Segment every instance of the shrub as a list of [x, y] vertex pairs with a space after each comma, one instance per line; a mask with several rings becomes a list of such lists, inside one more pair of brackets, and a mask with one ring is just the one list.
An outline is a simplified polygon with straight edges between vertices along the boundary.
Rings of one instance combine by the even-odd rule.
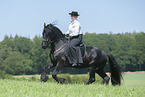
[[7, 74], [3, 73], [0, 69], [0, 79], [14, 79], [12, 75]]
[[33, 76], [29, 79], [32, 81], [37, 81], [37, 80], [36, 76]]
[[5, 73], [4, 79], [15, 79], [12, 75], [6, 74]]
[[4, 75], [5, 76], [3, 72], [0, 70], [0, 79], [4, 79]]

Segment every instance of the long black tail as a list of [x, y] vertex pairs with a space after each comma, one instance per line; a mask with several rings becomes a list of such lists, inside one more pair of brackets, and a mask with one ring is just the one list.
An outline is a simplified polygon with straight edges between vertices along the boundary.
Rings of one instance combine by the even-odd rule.
[[110, 67], [111, 77], [111, 81], [112, 85], [120, 85], [121, 83], [121, 79], [122, 77], [121, 72], [121, 68], [117, 63], [113, 55], [108, 53], [107, 54], [107, 55], [109, 59]]

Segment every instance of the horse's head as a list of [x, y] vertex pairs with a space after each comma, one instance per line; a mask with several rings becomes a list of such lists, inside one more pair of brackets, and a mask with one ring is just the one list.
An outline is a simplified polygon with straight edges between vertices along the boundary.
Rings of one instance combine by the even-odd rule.
[[61, 31], [56, 27], [52, 24], [48, 24], [47, 27], [45, 23], [44, 22], [44, 27], [42, 35], [43, 35], [42, 46], [43, 49], [45, 49], [53, 42], [57, 39], [64, 37]]
[[42, 46], [43, 49], [46, 49], [49, 45], [51, 41], [51, 37], [52, 29], [52, 25], [50, 24], [46, 26], [46, 24], [44, 22], [44, 27], [42, 35], [43, 35]]

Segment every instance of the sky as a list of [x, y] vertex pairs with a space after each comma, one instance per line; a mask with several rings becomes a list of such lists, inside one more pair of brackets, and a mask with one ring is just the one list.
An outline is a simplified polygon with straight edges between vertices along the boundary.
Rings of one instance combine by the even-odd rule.
[[68, 27], [71, 21], [70, 16], [68, 13], [72, 11], [76, 11], [81, 15], [77, 18], [82, 27], [82, 32], [84, 33], [88, 32], [89, 33], [94, 33], [94, 32], [98, 34], [101, 33], [107, 33], [111, 32], [115, 34], [117, 33], [134, 32], [141, 32], [141, 31], [145, 32], [145, 0], [0, 0], [0, 41], [2, 41], [3, 40], [5, 35], [9, 35], [8, 36], [12, 35], [13, 37], [16, 35], [33, 39], [35, 35], [40, 36], [42, 36], [43, 26], [44, 28], [44, 23], [48, 24], [53, 22], [56, 21], [56, 25], [64, 34], [68, 29]]

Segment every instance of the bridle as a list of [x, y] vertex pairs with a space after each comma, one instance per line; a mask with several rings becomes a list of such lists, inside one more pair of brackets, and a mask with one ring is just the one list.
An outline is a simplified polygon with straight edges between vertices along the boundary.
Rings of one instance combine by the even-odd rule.
[[[53, 40], [52, 41], [50, 37], [52, 36], [48, 36], [45, 34], [43, 34], [44, 38], [43, 36], [43, 42], [46, 42], [48, 47], [51, 47], [52, 44], [57, 41], [60, 40], [64, 39], [65, 38], [60, 38]], [[67, 45], [65, 44], [63, 45], [58, 49], [55, 51], [54, 50], [54, 54], [59, 51]], [[51, 32], [52, 30], [51, 26], [50, 28], [47, 29], [50, 29]], [[45, 33], [46, 33], [46, 32], [45, 31]], [[46, 39], [46, 37], [47, 37], [47, 38]], [[48, 39], [48, 37], [49, 37], [49, 38]]]
[[44, 37], [42, 41], [47, 43], [47, 46], [50, 47], [50, 43], [51, 44], [55, 41], [50, 41], [52, 40], [47, 38], [46, 40]]
[[51, 44], [52, 43], [55, 41], [51, 41], [51, 38], [50, 40], [46, 39], [43, 38], [43, 41]]
[[[46, 34], [43, 35], [44, 36], [45, 35], [45, 37], [43, 37], [43, 42], [46, 42], [48, 45], [48, 47], [51, 47], [49, 45], [51, 44], [55, 41], [53, 41], [50, 39], [47, 38], [49, 37], [45, 38], [46, 36]], [[51, 31], [53, 29], [49, 27], [48, 29]]]
[[[43, 38], [43, 41], [48, 43], [51, 44], [56, 41], [59, 40], [63, 39], [64, 38], [55, 39], [57, 40], [53, 40], [46, 38], [48, 39]], [[48, 28], [50, 31], [51, 32], [53, 28], [51, 27]], [[46, 36], [45, 35], [45, 37], [46, 37]], [[50, 36], [49, 35], [49, 37], [50, 37]]]

